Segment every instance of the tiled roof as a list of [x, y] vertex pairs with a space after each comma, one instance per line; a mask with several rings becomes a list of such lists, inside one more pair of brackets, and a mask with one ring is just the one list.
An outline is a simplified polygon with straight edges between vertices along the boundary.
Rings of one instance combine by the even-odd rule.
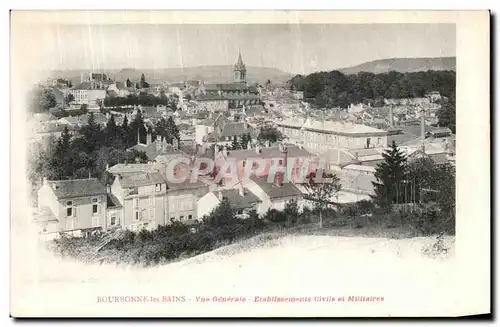
[[253, 204], [262, 202], [259, 198], [249, 190], [245, 188], [243, 197], [240, 195], [240, 191], [237, 189], [229, 189], [218, 191], [213, 192], [216, 197], [218, 192], [222, 192], [222, 196], [227, 199], [232, 206], [237, 209], [243, 209], [250, 208]]
[[158, 184], [166, 183], [166, 182], [162, 174], [158, 171], [151, 171], [149, 172], [142, 172], [126, 173], [120, 174], [120, 184], [124, 187], [135, 187], [148, 186]]
[[267, 181], [267, 176], [258, 178], [254, 176], [250, 178], [272, 199], [278, 199], [290, 197], [294, 197], [301, 196], [302, 192], [296, 187], [295, 187], [293, 183], [288, 182], [283, 184], [279, 186], [274, 184]]
[[226, 98], [229, 100], [258, 100], [261, 98], [257, 95], [252, 94], [246, 95], [237, 95], [239, 94], [234, 95], [230, 94], [226, 94], [225, 97]]
[[162, 146], [158, 152], [157, 147], [157, 141], [155, 141], [148, 145], [144, 144], [137, 144], [130, 148], [129, 147], [130, 150], [134, 149], [138, 151], [145, 152], [149, 160], [154, 160], [158, 155], [167, 154], [181, 154], [183, 153], [179, 151], [174, 148], [171, 144], [167, 144], [166, 142], [162, 142], [161, 144]]
[[146, 172], [151, 171], [154, 169], [154, 165], [150, 164], [128, 164], [130, 163], [122, 164], [121, 163], [113, 166], [108, 169], [107, 171], [112, 174], [126, 173], [139, 172]]
[[201, 181], [197, 180], [193, 182], [191, 182], [190, 177], [189, 175], [187, 179], [181, 183], [170, 183], [172, 182], [167, 183], [168, 190], [172, 191], [185, 190], [203, 188], [207, 187], [207, 193], [208, 191], [208, 185]]
[[75, 90], [88, 90], [92, 89], [91, 84], [88, 82], [81, 82], [81, 83], [77, 85], [74, 87], [72, 88]]
[[226, 83], [224, 84], [218, 84], [220, 90], [225, 91], [240, 91], [247, 90], [248, 88], [248, 86], [244, 83]]
[[69, 198], [81, 197], [106, 194], [105, 187], [96, 179], [92, 178], [92, 179], [65, 180], [51, 181], [47, 181], [48, 184], [52, 189], [55, 195], [58, 199]]

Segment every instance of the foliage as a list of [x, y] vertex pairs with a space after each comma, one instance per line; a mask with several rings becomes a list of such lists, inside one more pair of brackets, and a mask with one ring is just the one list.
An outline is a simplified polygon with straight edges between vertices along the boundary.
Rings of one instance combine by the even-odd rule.
[[273, 144], [284, 139], [284, 138], [281, 132], [274, 127], [271, 126], [261, 127], [258, 137], [258, 141], [261, 143], [266, 143], [264, 142], [268, 141], [272, 144]]
[[306, 182], [304, 186], [308, 192], [308, 199], [313, 201], [315, 208], [319, 211], [320, 225], [321, 228], [322, 224], [322, 217], [323, 211], [327, 209], [332, 207], [333, 203], [331, 199], [338, 193], [341, 189], [340, 179], [336, 175], [329, 173], [323, 172], [322, 177], [324, 178], [318, 178], [315, 172], [310, 172], [306, 178]]
[[250, 134], [248, 133], [246, 133], [243, 135], [242, 136], [238, 146], [241, 149], [246, 149], [248, 148], [248, 144], [252, 142], [252, 138]]
[[446, 103], [442, 104], [441, 108], [437, 111], [438, 122], [439, 126], [446, 127], [450, 128], [450, 129], [455, 135], [456, 131], [456, 110], [455, 95], [453, 94]]
[[33, 113], [45, 113], [49, 111], [49, 109], [54, 108], [57, 104], [55, 96], [52, 89], [48, 88], [36, 88], [29, 93], [29, 99], [28, 103], [29, 107], [29, 111]]
[[406, 175], [406, 162], [407, 160], [404, 154], [399, 150], [394, 141], [389, 149], [388, 149], [382, 154], [384, 161], [377, 165], [375, 175], [376, 181], [372, 182], [375, 192], [375, 201], [382, 207], [387, 207], [395, 203], [404, 203], [405, 194], [403, 185]]
[[66, 97], [64, 98], [64, 102], [66, 105], [70, 105], [75, 99], [72, 93], [68, 93]]
[[424, 97], [428, 92], [437, 91], [443, 96], [448, 97], [455, 93], [456, 75], [455, 71], [432, 71], [408, 73], [401, 73], [393, 71], [381, 74], [375, 74], [366, 72], [362, 72], [352, 75], [345, 75], [338, 71], [331, 71], [329, 72], [318, 72], [305, 76], [297, 75], [290, 80], [289, 83], [291, 89], [304, 92], [304, 97], [311, 100], [313, 104], [319, 107], [325, 107], [329, 108], [338, 107], [346, 107], [351, 103], [359, 103], [366, 99], [392, 98]]

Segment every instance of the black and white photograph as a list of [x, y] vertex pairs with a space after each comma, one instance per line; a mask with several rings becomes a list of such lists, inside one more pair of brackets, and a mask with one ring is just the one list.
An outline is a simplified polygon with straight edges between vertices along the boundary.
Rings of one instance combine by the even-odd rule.
[[[11, 260], [11, 316], [16, 317], [373, 317], [450, 316], [489, 313], [489, 206], [476, 211], [488, 199], [489, 176], [483, 177], [489, 157], [489, 75], [489, 25], [489, 12], [418, 12], [322, 13], [284, 11], [268, 12], [167, 12], [11, 11], [11, 205], [10, 230]], [[465, 258], [464, 247], [475, 240], [477, 248]], [[473, 266], [480, 278], [465, 279]], [[485, 255], [476, 265], [467, 259]]]

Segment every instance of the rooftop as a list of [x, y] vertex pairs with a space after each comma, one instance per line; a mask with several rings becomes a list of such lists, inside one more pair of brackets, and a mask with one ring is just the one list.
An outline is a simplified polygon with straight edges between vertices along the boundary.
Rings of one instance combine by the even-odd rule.
[[126, 188], [131, 187], [135, 187], [148, 186], [158, 184], [165, 184], [166, 182], [162, 174], [158, 171], [153, 171], [145, 172], [139, 171], [141, 172], [125, 173], [119, 174], [120, 182], [121, 186]]
[[242, 197], [240, 194], [240, 190], [236, 189], [228, 189], [212, 192], [217, 196], [217, 192], [221, 192], [223, 197], [227, 199], [233, 207], [237, 209], [241, 209], [250, 208], [253, 204], [262, 202], [254, 193], [244, 187], [244, 194]]
[[251, 178], [268, 196], [272, 199], [279, 199], [284, 198], [301, 196], [302, 192], [290, 182], [281, 184], [280, 186], [274, 184], [267, 181], [268, 176], [257, 178], [259, 177], [252, 176]]
[[106, 190], [104, 186], [97, 179], [93, 178], [89, 179], [60, 180], [56, 181], [47, 181], [47, 185], [49, 185], [58, 199], [70, 198], [83, 197], [89, 196], [106, 194]]
[[320, 121], [307, 119], [306, 121], [295, 118], [288, 118], [283, 121], [278, 123], [279, 126], [285, 126], [297, 128], [303, 128], [307, 130], [319, 131], [320, 132], [335, 134], [345, 134], [349, 135], [364, 134], [372, 134], [387, 135], [388, 132], [368, 126], [364, 125], [351, 123], [347, 122], [329, 121]]

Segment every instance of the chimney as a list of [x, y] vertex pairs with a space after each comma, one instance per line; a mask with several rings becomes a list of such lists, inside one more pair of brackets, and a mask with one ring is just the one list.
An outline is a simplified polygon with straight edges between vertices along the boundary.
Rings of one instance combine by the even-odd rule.
[[223, 200], [223, 196], [221, 191], [218, 191], [218, 197], [219, 201], [222, 201]]
[[394, 127], [394, 122], [393, 111], [393, 107], [391, 104], [389, 107], [389, 121], [390, 127]]
[[44, 187], [46, 185], [48, 185], [48, 181], [47, 177], [43, 177], [43, 183]]
[[227, 157], [228, 151], [227, 153], [227, 148], [225, 145], [223, 148], [223, 153], [224, 157]]
[[425, 139], [425, 111], [423, 110], [420, 111], [421, 115], [421, 138], [424, 139]]
[[252, 147], [251, 141], [249, 140], [247, 144], [247, 149], [251, 149]]
[[283, 178], [282, 173], [278, 172], [275, 175], [274, 181], [274, 185], [277, 186], [282, 186], [283, 184]]
[[157, 152], [161, 151], [161, 138], [159, 134], [158, 136], [157, 134], [155, 143], [156, 145], [156, 150]]
[[146, 145], [150, 145], [152, 142], [152, 137], [151, 133], [147, 133], [146, 141]]
[[214, 151], [214, 159], [216, 158], [218, 153], [219, 153], [219, 148], [218, 144], [215, 144]]

